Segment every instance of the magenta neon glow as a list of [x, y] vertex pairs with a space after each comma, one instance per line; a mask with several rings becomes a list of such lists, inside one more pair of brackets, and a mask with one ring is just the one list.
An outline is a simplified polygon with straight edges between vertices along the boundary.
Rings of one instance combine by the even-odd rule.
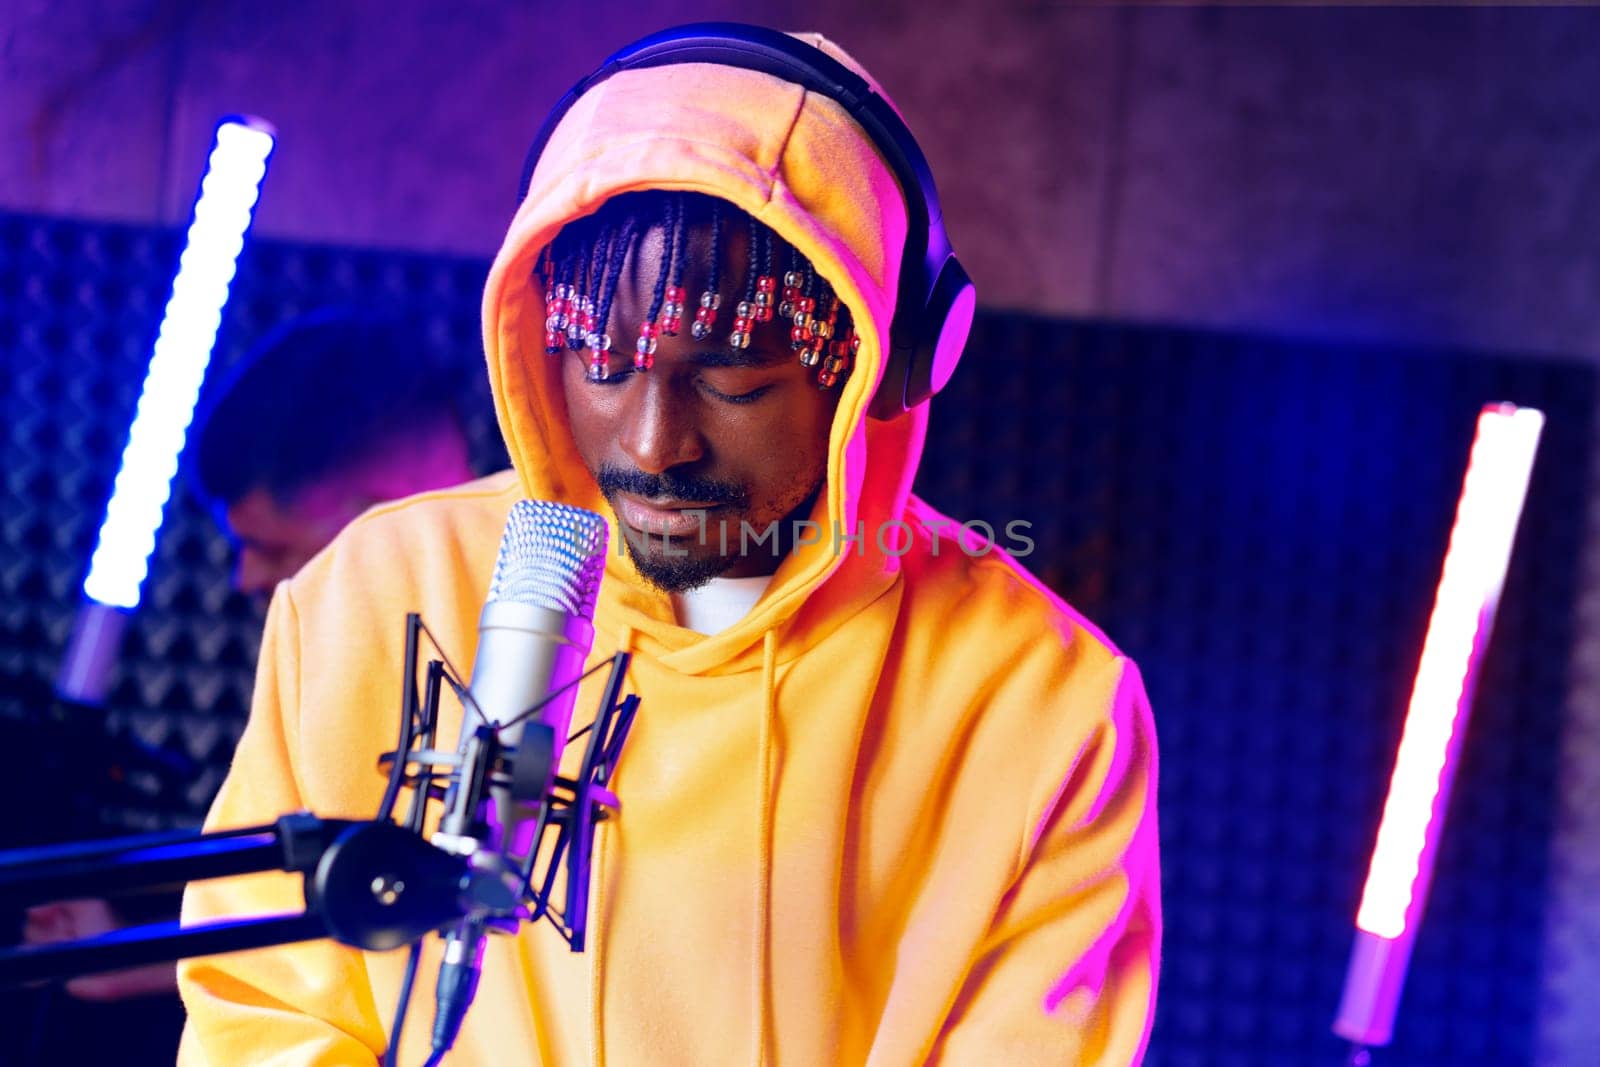
[[1355, 940], [1333, 1032], [1363, 1047], [1386, 1045], [1391, 1038], [1398, 1004], [1427, 893], [1478, 668], [1487, 647], [1544, 420], [1540, 411], [1503, 404], [1487, 406], [1481, 413], [1366, 884], [1358, 913]]
[[1459, 746], [1455, 742], [1471, 697], [1471, 683], [1484, 650], [1501, 591], [1544, 419], [1536, 409], [1492, 404], [1481, 413], [1377, 839], [1357, 919], [1358, 928], [1384, 938], [1399, 938], [1419, 909], [1443, 817], [1443, 803]]

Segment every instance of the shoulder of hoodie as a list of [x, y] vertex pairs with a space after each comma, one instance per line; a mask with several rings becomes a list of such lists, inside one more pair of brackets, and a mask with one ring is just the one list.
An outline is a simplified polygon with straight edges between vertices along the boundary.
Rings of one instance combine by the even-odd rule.
[[515, 471], [505, 470], [463, 484], [376, 504], [352, 521], [287, 583], [296, 601], [378, 583], [391, 590], [406, 588], [427, 577], [447, 585], [470, 583], [473, 594], [482, 597], [489, 574], [465, 573], [480, 555], [491, 566], [509, 510], [522, 495]]
[[975, 532], [963, 533], [961, 523], [944, 515], [918, 497], [909, 498], [904, 519], [914, 535], [909, 549], [900, 559], [905, 585], [906, 608], [912, 613], [926, 613], [941, 620], [941, 627], [954, 633], [983, 634], [984, 645], [999, 663], [1013, 663], [1022, 655], [1034, 660], [1053, 659], [1080, 676], [1108, 670], [1116, 663], [1130, 668], [1133, 664], [1100, 628], [1054, 593], [1004, 550]]
[[[916, 635], [905, 649], [918, 729], [940, 737], [961, 738], [964, 751], [988, 768], [1003, 760], [1014, 783], [1009, 802], [992, 795], [984, 803], [1020, 805], [1022, 827], [1040, 827], [1046, 813], [1060, 808], [1077, 818], [1098, 810], [1105, 787], [1121, 783], [1133, 760], [1153, 760], [1154, 721], [1138, 667], [1097, 627], [996, 546], [969, 539], [965, 550], [947, 540], [961, 526], [913, 495], [903, 515], [917, 536], [901, 560], [903, 587], [900, 611]], [[930, 531], [949, 524], [936, 556]], [[1019, 862], [1032, 846], [1032, 837], [1019, 845]]]

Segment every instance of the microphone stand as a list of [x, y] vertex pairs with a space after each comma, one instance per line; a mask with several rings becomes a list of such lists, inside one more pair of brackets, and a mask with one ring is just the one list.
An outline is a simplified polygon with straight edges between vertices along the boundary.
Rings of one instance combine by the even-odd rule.
[[[186, 927], [174, 922], [135, 927], [77, 941], [0, 949], [0, 989], [166, 961], [331, 937], [354, 947], [377, 951], [397, 948], [462, 919], [483, 919], [491, 931], [513, 930], [519, 920], [549, 918], [575, 952], [583, 949], [587, 907], [588, 864], [594, 824], [619, 807], [607, 787], [640, 700], [618, 695], [630, 656], [621, 652], [582, 675], [610, 666], [611, 673], [594, 721], [580, 772], [572, 779], [557, 777], [543, 801], [536, 841], [552, 826], [559, 832], [546, 875], [536, 886], [532, 864], [509, 879], [503, 862], [484, 862], [435, 847], [421, 837], [429, 801], [441, 795], [445, 779], [487, 795], [489, 785], [518, 780], [517, 754], [501, 745], [494, 730], [479, 731], [482, 750], [467, 769], [458, 754], [433, 748], [441, 681], [460, 694], [467, 692], [437, 659], [429, 664], [426, 703], [419, 707], [416, 682], [418, 634], [427, 630], [415, 613], [407, 615], [406, 666], [399, 744], [379, 760], [391, 777], [377, 818], [370, 820], [323, 819], [306, 812], [284, 815], [269, 825], [207, 833], [182, 832], [0, 852], [0, 898], [16, 904], [106, 894], [272, 870], [303, 874], [306, 906], [302, 912], [210, 922]], [[405, 784], [415, 789], [404, 827], [391, 821], [392, 806]], [[560, 910], [550, 906], [555, 871], [565, 857], [568, 892]], [[551, 752], [539, 750], [526, 758], [549, 762]], [[543, 701], [518, 717], [535, 715]], [[454, 776], [435, 769], [455, 766]]]
[[[120, 969], [169, 960], [298, 942], [332, 935], [326, 905], [339, 914], [363, 910], [357, 883], [377, 851], [389, 851], [383, 870], [405, 870], [419, 888], [460, 880], [448, 856], [437, 852], [420, 839], [389, 823], [321, 819], [306, 812], [282, 817], [274, 824], [217, 833], [126, 838], [100, 843], [14, 851], [0, 855], [0, 895], [19, 903], [104, 894], [108, 885], [121, 892], [270, 870], [301, 872], [307, 876], [307, 908], [299, 913], [213, 922], [185, 928], [174, 922], [131, 927], [84, 940], [0, 949], [0, 988]], [[368, 918], [355, 922], [371, 931], [363, 940], [384, 941], [422, 925], [410, 936], [421, 936], [434, 927], [428, 921], [440, 904], [437, 893], [407, 892], [405, 907], [374, 905]]]

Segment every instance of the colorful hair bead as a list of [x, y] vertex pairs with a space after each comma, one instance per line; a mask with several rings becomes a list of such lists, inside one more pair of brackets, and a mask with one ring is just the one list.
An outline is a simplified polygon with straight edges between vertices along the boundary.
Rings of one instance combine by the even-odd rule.
[[661, 327], [654, 323], [648, 322], [641, 327], [639, 336], [636, 341], [634, 363], [635, 369], [641, 371], [649, 370], [653, 366], [654, 358], [658, 343], [658, 336], [661, 331]]
[[685, 293], [681, 286], [672, 285], [666, 289], [666, 301], [663, 306], [660, 322], [661, 332], [668, 336], [675, 336], [680, 329]]
[[691, 329], [692, 336], [697, 340], [703, 340], [712, 332], [721, 303], [720, 295], [714, 291], [708, 290], [702, 293]]
[[609, 335], [598, 338], [600, 342], [591, 351], [588, 373], [588, 380], [595, 382], [605, 381], [609, 376], [609, 363], [610, 341]]
[[580, 294], [576, 299], [576, 308], [569, 314], [565, 332], [569, 349], [577, 350], [583, 347], [586, 335], [589, 331], [586, 327], [586, 323], [592, 324], [592, 300], [585, 294]]
[[755, 310], [755, 318], [757, 322], [767, 322], [772, 321], [774, 312], [773, 304], [776, 279], [769, 275], [763, 275], [757, 279], [757, 289], [754, 300]]
[[782, 318], [791, 319], [797, 309], [796, 305], [800, 295], [799, 283], [802, 276], [796, 271], [790, 270], [784, 276], [780, 302], [778, 306], [778, 313]]

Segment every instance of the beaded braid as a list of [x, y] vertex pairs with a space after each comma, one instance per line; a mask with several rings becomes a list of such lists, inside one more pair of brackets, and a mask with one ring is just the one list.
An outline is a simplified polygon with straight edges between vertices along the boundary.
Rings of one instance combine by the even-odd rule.
[[710, 258], [707, 288], [702, 293], [691, 331], [692, 338], [703, 341], [713, 329], [721, 302], [719, 287], [722, 248], [721, 243], [721, 214], [720, 201], [713, 200], [711, 206]]
[[801, 353], [801, 363], [805, 364], [804, 354], [813, 340], [813, 315], [816, 305], [816, 300], [811, 294], [815, 284], [815, 273], [808, 261], [804, 267], [803, 276], [797, 289], [794, 302], [793, 327], [791, 331], [791, 349]]
[[732, 332], [728, 341], [731, 347], [742, 350], [749, 346], [752, 331], [756, 322], [754, 297], [757, 291], [757, 264], [760, 248], [760, 235], [761, 225], [754, 217], [750, 217], [744, 294], [736, 308]]
[[650, 303], [636, 343], [635, 368], [641, 371], [648, 370], [653, 364], [659, 336], [675, 336], [680, 329], [685, 295], [681, 282], [686, 257], [687, 235], [687, 209], [684, 196], [680, 194], [666, 201], [663, 223], [663, 256]]
[[565, 331], [568, 303], [571, 287], [566, 278], [566, 262], [555, 257], [555, 242], [546, 251], [549, 268], [546, 304], [546, 353], [557, 354], [565, 348]]
[[578, 252], [580, 279], [578, 285], [577, 308], [575, 314], [569, 313], [567, 331], [568, 348], [575, 351], [585, 347], [590, 336], [594, 335], [595, 302], [593, 292], [600, 273], [599, 259], [603, 244], [608, 240], [608, 232], [603, 228], [598, 234], [588, 256], [583, 256], [580, 248]]
[[581, 247], [576, 247], [572, 250], [571, 261], [571, 280], [572, 295], [570, 299], [570, 306], [566, 316], [566, 336], [568, 349], [575, 350], [582, 347], [585, 332], [582, 327], [584, 296], [586, 289], [585, 270], [588, 260]]
[[[561, 232], [541, 256], [535, 274], [546, 287], [546, 351], [590, 348], [590, 378], [603, 381], [610, 375], [610, 313], [625, 264], [650, 228], [663, 230], [662, 261], [635, 347], [634, 368], [640, 371], [651, 369], [659, 336], [675, 334], [681, 323], [691, 201], [709, 206], [711, 257], [690, 333], [701, 342], [711, 335], [721, 303], [720, 280], [723, 248], [723, 202], [716, 198], [675, 192], [656, 194], [654, 208], [641, 210], [642, 200], [629, 193]], [[804, 367], [815, 369], [818, 387], [830, 388], [846, 373], [859, 349], [860, 337], [850, 326], [849, 310], [806, 258], [757, 219], [748, 216], [749, 238], [741, 295], [728, 344], [737, 350], [749, 347], [755, 327], [780, 315], [790, 324], [790, 343]], [[785, 267], [780, 301], [776, 264], [782, 258]], [[783, 245], [781, 258], [775, 241]]]
[[636, 342], [634, 364], [636, 370], [643, 371], [650, 369], [653, 364], [661, 327], [657, 320], [665, 300], [668, 286], [673, 246], [677, 239], [677, 227], [673, 221], [673, 204], [669, 199], [665, 205], [663, 235], [664, 248], [662, 260], [649, 305]]
[[546, 353], [555, 354], [564, 349], [564, 334], [566, 303], [565, 293], [568, 288], [562, 278], [562, 272], [556, 262], [554, 254], [554, 241], [542, 253], [540, 272], [546, 283]]
[[755, 305], [754, 314], [756, 323], [772, 322], [774, 312], [773, 303], [776, 281], [773, 272], [773, 245], [774, 233], [763, 224], [760, 228], [762, 249], [760, 274], [756, 280], [754, 301]]
[[793, 246], [789, 245], [780, 303], [778, 307], [778, 315], [783, 318], [792, 320], [796, 310], [796, 302], [801, 295], [799, 286], [802, 279], [799, 253]]
[[832, 382], [823, 382], [822, 377], [827, 373], [824, 357], [835, 335], [842, 303], [829, 287], [826, 293], [829, 310], [826, 318], [819, 318], [814, 330], [816, 336], [809, 354], [811, 358], [808, 362], [803, 357], [802, 362], [809, 366], [821, 366], [819, 373], [819, 385], [825, 387]]
[[[852, 329], [847, 329], [842, 335], [835, 333], [827, 346], [827, 355], [817, 377], [818, 387], [823, 388], [831, 388], [843, 374], [847, 373], [859, 349], [861, 337]], [[837, 318], [842, 307], [841, 303], [835, 297], [833, 310], [830, 315], [830, 324]]]
[[664, 302], [670, 274], [672, 245], [675, 239], [670, 201], [666, 213], [663, 237], [664, 247], [663, 257], [646, 315], [647, 322], [654, 322], [658, 317]]
[[606, 330], [606, 319], [600, 311], [600, 303], [604, 296], [604, 280], [609, 271], [615, 234], [615, 226], [606, 225], [601, 228], [590, 255], [590, 268], [583, 305], [584, 346], [590, 350], [589, 378], [602, 381], [609, 373], [609, 354], [611, 339]]
[[612, 254], [616, 231], [615, 225], [602, 226], [592, 250], [586, 304], [591, 309], [585, 324], [585, 347], [594, 350], [600, 348], [600, 339], [605, 329], [605, 320], [598, 315], [600, 301], [604, 294], [604, 282], [613, 258]]
[[[807, 309], [806, 314], [808, 320], [805, 345], [800, 352], [799, 360], [804, 367], [816, 367], [820, 364], [822, 347], [833, 330], [837, 315], [838, 301], [832, 297], [832, 290], [826, 281], [822, 281], [817, 298], [807, 296], [802, 298], [801, 306]], [[832, 307], [826, 315], [815, 312], [818, 307], [827, 306], [831, 301]]]
[[666, 302], [662, 310], [661, 331], [665, 336], [676, 336], [680, 328], [685, 296], [681, 283], [686, 257], [687, 235], [687, 195], [680, 193], [668, 201], [668, 215], [672, 217], [675, 206], [675, 215], [670, 224], [670, 245], [665, 251], [664, 269], [670, 267], [670, 279], [665, 291]]
[[589, 374], [590, 380], [603, 380], [609, 375], [609, 354], [612, 347], [612, 338], [606, 330], [618, 282], [625, 262], [633, 248], [637, 221], [632, 215], [623, 219], [608, 250], [605, 273], [601, 289], [598, 313], [598, 334], [591, 342], [591, 357]]

